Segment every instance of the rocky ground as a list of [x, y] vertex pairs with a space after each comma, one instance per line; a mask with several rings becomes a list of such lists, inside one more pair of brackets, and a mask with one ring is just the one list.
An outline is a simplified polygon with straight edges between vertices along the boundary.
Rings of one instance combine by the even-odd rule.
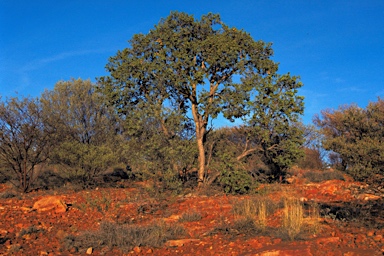
[[[316, 205], [320, 215], [315, 219], [306, 214], [306, 221], [312, 223], [317, 228], [291, 239], [285, 237], [280, 230], [282, 209], [278, 207], [268, 215], [265, 229], [257, 235], [245, 226], [234, 225], [239, 219], [233, 208], [241, 202], [254, 196], [231, 196], [220, 194], [206, 195], [191, 192], [180, 196], [158, 194], [144, 183], [123, 182], [120, 188], [97, 188], [90, 190], [77, 191], [69, 189], [36, 191], [23, 195], [17, 194], [9, 185], [1, 184], [0, 191], [0, 255], [180, 255], [358, 255], [384, 255], [384, 204], [382, 188], [373, 188], [365, 184], [351, 181], [332, 180], [313, 183], [298, 179], [292, 179], [290, 184], [275, 184], [260, 186], [256, 196], [271, 201], [279, 202], [282, 198], [293, 197], [299, 199], [304, 206]], [[180, 226], [186, 231], [176, 239], [170, 239], [158, 246], [139, 245], [124, 248], [109, 246], [100, 241], [92, 246], [83, 247], [73, 240], [86, 232], [97, 232], [104, 223], [113, 223], [117, 226], [144, 226], [156, 223], [170, 227]]]

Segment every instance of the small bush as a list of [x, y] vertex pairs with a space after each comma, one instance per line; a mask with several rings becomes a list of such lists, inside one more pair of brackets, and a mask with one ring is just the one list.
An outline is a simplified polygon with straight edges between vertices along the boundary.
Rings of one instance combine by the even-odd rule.
[[37, 233], [44, 232], [44, 230], [42, 230], [33, 225], [25, 229], [22, 229], [19, 233], [19, 237], [23, 237], [25, 235], [35, 234]]
[[184, 228], [178, 225], [171, 224], [167, 224], [163, 222], [154, 223], [147, 226], [124, 225], [108, 222], [102, 222], [99, 230], [94, 232], [88, 231], [83, 233], [77, 237], [72, 235], [65, 237], [63, 241], [62, 241], [64, 249], [68, 250], [73, 248], [76, 250], [81, 252], [90, 247], [97, 249], [105, 247], [111, 249], [115, 247], [120, 249], [126, 252], [131, 250], [136, 246], [140, 246], [159, 247], [164, 244], [167, 240], [176, 239], [186, 234]]
[[248, 236], [254, 236], [262, 234], [265, 230], [265, 228], [256, 224], [254, 220], [248, 217], [244, 218], [241, 218], [235, 221], [232, 227], [235, 231], [242, 234], [246, 234]]
[[221, 176], [219, 178], [219, 182], [220, 184], [223, 188], [225, 193], [232, 194], [245, 194], [249, 193], [256, 188], [255, 182], [253, 180], [252, 176], [245, 170], [234, 168], [236, 169], [225, 169], [221, 172]]
[[10, 191], [5, 191], [7, 192], [0, 193], [0, 198], [4, 199], [13, 198], [17, 196], [16, 194]]
[[111, 208], [112, 201], [111, 196], [104, 192], [102, 192], [102, 196], [100, 198], [99, 196], [93, 197], [89, 195], [85, 195], [85, 203], [78, 204], [74, 204], [73, 206], [83, 211], [85, 211], [88, 209], [96, 210], [100, 212], [100, 213], [104, 213], [108, 212]]

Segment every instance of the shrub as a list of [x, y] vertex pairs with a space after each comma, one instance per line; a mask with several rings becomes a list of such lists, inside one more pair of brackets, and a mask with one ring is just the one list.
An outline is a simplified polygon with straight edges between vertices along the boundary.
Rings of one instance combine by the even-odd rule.
[[312, 182], [320, 182], [330, 180], [342, 180], [344, 181], [345, 179], [343, 175], [340, 171], [334, 170], [327, 170], [323, 171], [310, 171], [304, 172], [303, 176], [309, 181]]
[[180, 219], [179, 218], [179, 222], [191, 222], [198, 221], [202, 219], [202, 215], [200, 213], [193, 211], [189, 212], [187, 212], [183, 213]]
[[181, 226], [173, 224], [167, 224], [163, 222], [155, 222], [147, 226], [124, 225], [108, 222], [102, 222], [99, 230], [93, 232], [89, 231], [83, 233], [78, 236], [69, 235], [62, 241], [64, 249], [68, 250], [74, 248], [78, 251], [84, 251], [88, 248], [91, 247], [96, 249], [106, 247], [110, 249], [115, 247], [127, 252], [131, 250], [136, 246], [141, 246], [158, 247], [164, 244], [167, 240], [180, 238], [186, 234], [185, 230]]
[[38, 175], [34, 184], [34, 187], [40, 189], [46, 189], [44, 190], [59, 188], [64, 186], [68, 180], [51, 170], [48, 170], [44, 171]]
[[83, 211], [86, 211], [87, 209], [96, 210], [99, 212], [104, 214], [110, 210], [112, 202], [110, 195], [104, 192], [100, 193], [103, 195], [99, 196], [91, 196], [87, 194], [85, 197], [85, 203], [79, 204], [74, 204], [74, 208], [75, 207]]
[[7, 192], [0, 193], [0, 198], [6, 199], [11, 198], [13, 198], [17, 196], [16, 194], [10, 191], [5, 191]]
[[219, 179], [220, 184], [223, 188], [225, 193], [232, 194], [246, 194], [251, 192], [256, 186], [253, 181], [252, 176], [247, 172], [245, 170], [234, 168], [233, 169], [229, 168], [230, 169], [224, 169], [221, 173], [221, 175]]

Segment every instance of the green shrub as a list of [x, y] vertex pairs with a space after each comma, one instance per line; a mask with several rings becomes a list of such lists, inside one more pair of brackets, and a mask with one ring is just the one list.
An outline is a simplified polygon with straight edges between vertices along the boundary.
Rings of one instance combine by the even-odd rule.
[[384, 145], [383, 141], [384, 131], [384, 100], [379, 98], [377, 102], [371, 102], [365, 109], [361, 108], [356, 105], [344, 106], [340, 107], [336, 110], [325, 110], [321, 112], [321, 116], [315, 117], [314, 122], [320, 129], [324, 137], [323, 145], [325, 149], [338, 154], [332, 156], [333, 160], [340, 159], [339, 163], [339, 167], [350, 175], [356, 180], [375, 183], [377, 179], [371, 179], [376, 175], [384, 175]]
[[221, 172], [221, 176], [219, 178], [219, 182], [222, 187], [223, 188], [225, 193], [232, 194], [245, 194], [249, 193], [256, 188], [256, 186], [251, 175], [246, 171], [241, 169], [234, 168], [234, 169], [228, 168], [230, 169], [225, 169]]
[[35, 188], [48, 190], [49, 189], [54, 189], [59, 188], [64, 186], [68, 180], [55, 172], [51, 170], [47, 170], [42, 172], [37, 176], [36, 182], [35, 180], [34, 185]]

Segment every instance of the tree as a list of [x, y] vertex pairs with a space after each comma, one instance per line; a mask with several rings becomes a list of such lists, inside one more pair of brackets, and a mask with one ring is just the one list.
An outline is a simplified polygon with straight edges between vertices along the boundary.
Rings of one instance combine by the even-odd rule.
[[[325, 137], [323, 144], [325, 149], [330, 150], [337, 153], [341, 159], [341, 163], [342, 169], [353, 176], [356, 180], [366, 180], [370, 178], [374, 179], [375, 174], [383, 175], [384, 171], [384, 145], [383, 141], [384, 135], [384, 101], [379, 98], [377, 102], [370, 102], [366, 109], [361, 108], [356, 105], [343, 106], [335, 110], [323, 110], [320, 116], [316, 116], [314, 120], [315, 124], [320, 128]], [[337, 156], [333, 155], [333, 160], [337, 163]]]
[[19, 99], [17, 98], [10, 98], [5, 101], [0, 103], [0, 162], [7, 171], [12, 171], [16, 176], [19, 184], [15, 184], [23, 193], [28, 192], [34, 180], [35, 167], [39, 164], [44, 163], [48, 158], [55, 142], [55, 130], [50, 127], [46, 124], [41, 105], [38, 99], [26, 98]]
[[103, 103], [101, 96], [95, 92], [95, 86], [89, 80], [85, 81], [80, 79], [76, 80], [72, 79], [71, 81], [62, 81], [57, 83], [52, 91], [47, 90], [42, 94], [41, 99], [44, 113], [46, 117], [46, 121], [50, 126], [54, 127], [59, 137], [57, 147], [53, 150], [51, 159], [53, 163], [57, 163], [65, 165], [75, 170], [75, 174], [81, 177], [85, 183], [90, 180], [117, 160], [116, 153], [118, 149], [117, 131], [119, 130], [119, 122], [115, 119], [113, 114]]
[[305, 140], [303, 144], [304, 153], [304, 157], [298, 161], [298, 165], [300, 168], [309, 169], [315, 169], [320, 170], [324, 168], [326, 163], [325, 160], [328, 154], [329, 157], [328, 152], [324, 148], [322, 144], [323, 136], [318, 128], [313, 125], [305, 125], [298, 122], [298, 126], [303, 132], [303, 136]]
[[[211, 128], [211, 121], [221, 114], [226, 118], [232, 121], [241, 117], [267, 121], [264, 117], [257, 116], [263, 111], [252, 114], [254, 110], [260, 110], [254, 95], [260, 93], [268, 97], [278, 93], [277, 98], [287, 98], [286, 102], [278, 107], [288, 108], [285, 118], [294, 112], [300, 113], [303, 109], [299, 107], [289, 108], [289, 103], [301, 106], [301, 97], [295, 97], [295, 89], [301, 86], [296, 77], [292, 77], [288, 74], [281, 76], [277, 74], [278, 64], [270, 59], [273, 53], [271, 44], [260, 41], [256, 41], [245, 31], [229, 27], [222, 22], [219, 15], [211, 14], [202, 16], [201, 20], [195, 20], [193, 16], [184, 13], [172, 12], [167, 18], [163, 19], [147, 34], [137, 34], [129, 41], [130, 47], [118, 52], [115, 56], [110, 58], [106, 68], [111, 75], [99, 78], [99, 88], [108, 98], [109, 103], [115, 106], [119, 112], [127, 113], [138, 104], [150, 105], [157, 104], [159, 110], [166, 105], [173, 113], [190, 117], [194, 122], [195, 139], [198, 150], [198, 170], [199, 186], [203, 185], [206, 167], [206, 152], [204, 144], [207, 134]], [[268, 116], [277, 122], [282, 120], [273, 116], [273, 111], [278, 109], [272, 108]], [[293, 87], [284, 91], [285, 85]], [[254, 124], [258, 126], [258, 122], [250, 121]], [[291, 121], [288, 117], [287, 124]], [[281, 135], [283, 131], [277, 131]]]

